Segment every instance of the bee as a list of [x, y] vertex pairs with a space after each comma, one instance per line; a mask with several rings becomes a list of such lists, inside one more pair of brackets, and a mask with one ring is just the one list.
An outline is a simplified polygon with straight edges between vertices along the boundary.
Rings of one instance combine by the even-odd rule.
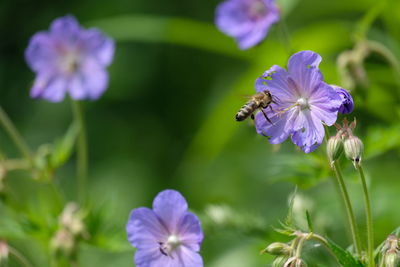
[[266, 114], [263, 109], [269, 107], [272, 109], [270, 105], [271, 103], [275, 103], [272, 98], [270, 91], [266, 90], [264, 90], [264, 91], [256, 93], [255, 95], [251, 96], [250, 100], [247, 103], [243, 105], [236, 115], [236, 121], [242, 121], [251, 116], [252, 119], [254, 119], [254, 115], [253, 113], [257, 110], [255, 109], [260, 109], [266, 119], [269, 123], [273, 124]]

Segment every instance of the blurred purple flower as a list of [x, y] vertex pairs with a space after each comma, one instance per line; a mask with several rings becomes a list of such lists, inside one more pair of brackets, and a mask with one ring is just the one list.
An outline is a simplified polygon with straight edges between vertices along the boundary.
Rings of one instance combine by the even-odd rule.
[[271, 104], [271, 108], [265, 109], [265, 112], [274, 124], [269, 123], [265, 118], [261, 112], [257, 114], [255, 120], [257, 132], [262, 135], [270, 137], [270, 143], [275, 144], [285, 141], [290, 134], [292, 141], [306, 153], [312, 152], [321, 144], [324, 136], [324, 131], [323, 122], [329, 126], [335, 123], [338, 111], [342, 103], [341, 97], [334, 89], [323, 81], [323, 77], [318, 68], [321, 58], [318, 54], [311, 51], [302, 51], [291, 56], [288, 65], [288, 72], [276, 65], [273, 66], [257, 79], [255, 85], [257, 92], [265, 90], [269, 90], [273, 97], [274, 103]]
[[340, 96], [342, 100], [342, 104], [339, 109], [339, 112], [343, 114], [348, 114], [352, 112], [354, 108], [354, 104], [353, 99], [349, 92], [346, 90], [340, 87], [335, 85], [331, 85], [339, 95]]
[[74, 100], [90, 99], [94, 100], [100, 97], [107, 87], [108, 83], [108, 75], [106, 68], [112, 61], [114, 53], [114, 41], [96, 29], [87, 29], [81, 28], [76, 19], [70, 15], [53, 20], [49, 31], [38, 32], [31, 39], [25, 53], [25, 57], [29, 66], [36, 74], [36, 78], [33, 86], [31, 90], [31, 97], [36, 98], [42, 98], [52, 102], [58, 102], [63, 100], [67, 91]]
[[135, 264], [139, 267], [156, 267], [160, 266], [177, 267], [202, 267], [203, 263], [202, 259], [198, 252], [203, 239], [203, 235], [199, 220], [196, 215], [187, 211], [188, 207], [187, 203], [183, 196], [178, 192], [173, 190], [166, 190], [159, 193], [153, 201], [153, 210], [143, 207], [132, 210], [127, 226], [128, 240], [137, 250], [135, 256]]
[[278, 8], [274, 2], [274, 0], [226, 0], [217, 7], [216, 12], [216, 24], [219, 29], [226, 34], [237, 39], [240, 49], [247, 49], [261, 42], [266, 36], [271, 25], [278, 21], [280, 16]]

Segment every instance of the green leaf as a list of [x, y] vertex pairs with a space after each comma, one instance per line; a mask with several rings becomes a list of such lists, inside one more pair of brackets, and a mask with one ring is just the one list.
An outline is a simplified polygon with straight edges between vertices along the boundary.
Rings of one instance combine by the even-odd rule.
[[347, 267], [363, 267], [364, 265], [352, 255], [349, 251], [345, 250], [328, 238], [327, 239], [327, 244], [328, 246], [336, 257], [341, 265]]
[[309, 232], [313, 232], [313, 225], [311, 219], [311, 217], [307, 209], [306, 211], [306, 215], [308, 226]]
[[51, 167], [56, 169], [57, 168], [63, 165], [70, 157], [72, 153], [79, 131], [79, 125], [75, 122], [70, 125], [70, 126], [66, 133], [62, 139], [55, 142], [53, 150], [51, 155], [50, 162]]

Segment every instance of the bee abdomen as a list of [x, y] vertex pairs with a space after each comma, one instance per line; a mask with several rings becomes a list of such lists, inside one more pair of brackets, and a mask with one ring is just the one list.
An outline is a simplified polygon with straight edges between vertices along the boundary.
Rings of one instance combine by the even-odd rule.
[[255, 102], [254, 101], [250, 101], [243, 105], [242, 107], [238, 112], [236, 115], [236, 120], [238, 121], [242, 121], [249, 117], [257, 108], [257, 106]]

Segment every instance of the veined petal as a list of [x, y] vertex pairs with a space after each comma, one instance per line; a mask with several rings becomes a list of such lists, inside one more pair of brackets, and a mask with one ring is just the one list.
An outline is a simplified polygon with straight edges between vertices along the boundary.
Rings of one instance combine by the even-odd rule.
[[256, 79], [255, 87], [257, 92], [260, 92], [268, 89], [271, 93], [275, 102], [282, 104], [288, 102], [295, 102], [296, 100], [294, 92], [290, 90], [291, 87], [289, 83], [289, 74], [284, 69], [277, 65], [273, 65], [270, 69], [264, 72], [262, 76]]
[[314, 89], [323, 79], [322, 75], [318, 68], [319, 64], [322, 59], [320, 55], [314, 52], [310, 51], [302, 51], [293, 55], [289, 60], [288, 67], [288, 71], [290, 76], [296, 84], [299, 95], [300, 96], [308, 98], [311, 94]]
[[150, 209], [146, 208], [137, 208], [131, 212], [130, 218], [126, 227], [129, 242], [134, 246], [140, 250], [152, 250], [155, 248], [159, 251], [159, 246], [158, 242], [162, 242], [168, 236], [168, 232], [164, 225], [160, 221], [156, 214]]
[[342, 100], [339, 94], [330, 86], [324, 82], [321, 82], [314, 90], [309, 100], [310, 107], [313, 114], [315, 116], [325, 123], [329, 126], [333, 125], [337, 119], [337, 114], [339, 109], [342, 104]]
[[181, 246], [178, 252], [179, 262], [179, 264], [173, 266], [182, 267], [203, 267], [203, 261], [201, 256], [196, 252], [184, 246]]
[[305, 153], [309, 153], [316, 149], [322, 142], [324, 135], [324, 129], [321, 121], [317, 117], [312, 114], [310, 110], [304, 110], [299, 113], [299, 121], [302, 121], [304, 123], [303, 128], [298, 130], [292, 134], [292, 139], [293, 143], [300, 147]]
[[255, 117], [255, 122], [257, 133], [269, 137], [269, 142], [272, 144], [276, 144], [281, 143], [286, 140], [290, 133], [292, 132], [291, 123], [294, 117], [294, 109], [288, 111], [280, 115], [273, 112], [268, 108], [263, 110], [269, 119], [273, 122], [269, 123], [262, 112], [258, 112]]
[[179, 224], [178, 229], [178, 234], [182, 243], [189, 248], [194, 251], [199, 251], [200, 247], [200, 243], [202, 242], [203, 238], [203, 233], [200, 224], [200, 222], [196, 215], [190, 212], [186, 212], [186, 213], [182, 218]]
[[169, 267], [175, 267], [177, 266], [172, 258], [161, 253], [158, 247], [151, 249], [139, 249], [136, 251], [134, 260], [137, 267]]
[[170, 233], [176, 233], [179, 231], [178, 227], [179, 221], [180, 223], [182, 217], [186, 214], [188, 207], [187, 203], [184, 197], [178, 192], [174, 190], [164, 190], [157, 195], [153, 202], [153, 210], [166, 226]]

